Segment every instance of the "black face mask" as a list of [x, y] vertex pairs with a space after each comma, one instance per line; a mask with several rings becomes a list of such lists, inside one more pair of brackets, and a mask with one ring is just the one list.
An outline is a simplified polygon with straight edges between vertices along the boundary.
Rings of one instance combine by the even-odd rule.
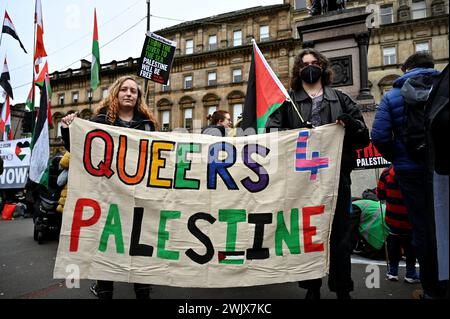
[[317, 82], [320, 78], [322, 74], [322, 70], [319, 66], [313, 65], [309, 65], [307, 66], [301, 70], [301, 79], [307, 83], [312, 84]]

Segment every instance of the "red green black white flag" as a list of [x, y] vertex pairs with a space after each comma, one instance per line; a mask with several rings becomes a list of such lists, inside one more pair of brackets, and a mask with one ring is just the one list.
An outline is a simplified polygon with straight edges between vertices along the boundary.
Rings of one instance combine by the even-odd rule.
[[252, 60], [249, 75], [246, 98], [243, 113], [243, 118], [242, 127], [244, 130], [248, 128], [254, 128], [259, 133], [264, 133], [266, 123], [270, 115], [278, 109], [285, 101], [290, 99], [288, 92], [273, 71], [254, 40], [252, 40], [253, 44]]
[[90, 85], [92, 90], [95, 90], [100, 82], [100, 57], [99, 44], [98, 37], [97, 20], [96, 11], [94, 8], [94, 23], [93, 38], [92, 51], [91, 74], [91, 78]]

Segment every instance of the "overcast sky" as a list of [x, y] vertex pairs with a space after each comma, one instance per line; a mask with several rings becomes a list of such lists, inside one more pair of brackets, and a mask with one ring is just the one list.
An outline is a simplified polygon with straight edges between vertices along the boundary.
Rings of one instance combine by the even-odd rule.
[[[41, 0], [42, 5], [44, 28], [44, 42], [47, 53], [50, 72], [79, 68], [81, 59], [91, 60], [92, 35], [93, 27], [93, 12], [96, 7], [99, 31], [100, 59], [102, 63], [139, 56], [145, 39], [147, 7], [146, 0]], [[32, 80], [34, 16], [34, 0], [0, 0], [0, 12], [2, 20], [6, 9], [15, 26], [17, 32], [28, 53], [24, 53], [15, 39], [8, 35], [3, 35], [0, 48], [1, 70], [6, 53], [14, 96], [13, 104], [25, 102]], [[150, 30], [154, 31], [183, 22], [212, 16], [218, 14], [263, 5], [282, 4], [284, 0], [150, 0], [151, 10]], [[130, 28], [131, 29], [116, 39], [112, 40]]]

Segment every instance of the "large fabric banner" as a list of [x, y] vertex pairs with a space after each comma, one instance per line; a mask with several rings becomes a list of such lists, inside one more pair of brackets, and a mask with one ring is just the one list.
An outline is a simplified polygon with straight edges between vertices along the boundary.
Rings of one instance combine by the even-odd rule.
[[0, 156], [4, 162], [4, 172], [0, 176], [0, 189], [9, 189], [24, 188], [28, 178], [31, 154], [30, 146], [31, 138], [24, 138], [13, 140], [0, 142]]
[[77, 119], [70, 125], [71, 145], [71, 159], [69, 175], [69, 191], [64, 210], [62, 227], [54, 272], [54, 278], [65, 278], [77, 271], [82, 279], [95, 279], [185, 287], [236, 287], [289, 282], [324, 277], [329, 267], [329, 240], [338, 187], [344, 128], [335, 124], [325, 125], [314, 129], [296, 130], [234, 138], [181, 133], [146, 132], [103, 125]]

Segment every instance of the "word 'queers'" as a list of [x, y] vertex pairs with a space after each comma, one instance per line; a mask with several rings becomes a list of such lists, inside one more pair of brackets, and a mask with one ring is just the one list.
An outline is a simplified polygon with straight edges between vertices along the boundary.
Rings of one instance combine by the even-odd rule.
[[[148, 187], [171, 189], [200, 189], [200, 180], [186, 177], [186, 173], [191, 169], [191, 161], [187, 159], [187, 153], [201, 153], [202, 143], [186, 143], [156, 140], [150, 141], [142, 138], [139, 142], [138, 160], [135, 169], [135, 174], [131, 175], [125, 170], [128, 139], [126, 135], [120, 135], [116, 155], [113, 138], [107, 131], [97, 129], [87, 133], [84, 143], [83, 163], [87, 172], [94, 177], [105, 177], [110, 178], [114, 173], [112, 162], [115, 154], [117, 158], [116, 172], [120, 181], [127, 185], [136, 185], [141, 183], [145, 178], [147, 166], [150, 172], [146, 182]], [[233, 144], [221, 141], [208, 146], [208, 157], [206, 173], [207, 189], [217, 189], [217, 175], [222, 179], [229, 190], [239, 190], [238, 186], [228, 169], [236, 163], [237, 151]], [[244, 165], [258, 176], [258, 181], [254, 181], [248, 176], [240, 181], [244, 188], [253, 193], [262, 191], [269, 183], [269, 175], [264, 167], [250, 157], [256, 153], [265, 158], [271, 150], [259, 144], [247, 144], [243, 147], [241, 155]], [[160, 178], [160, 170], [166, 168], [166, 158], [162, 157], [161, 151], [176, 152], [176, 164], [173, 178]], [[104, 145], [104, 152], [103, 159], [97, 163], [92, 162], [93, 140], [100, 140]], [[224, 159], [219, 159], [219, 154], [224, 151], [228, 156]], [[127, 167], [128, 172], [134, 168]]]
[[[319, 206], [303, 207], [300, 213], [298, 208], [293, 208], [288, 212], [279, 211], [274, 215], [270, 213], [248, 213], [243, 209], [218, 209], [218, 219], [208, 212], [198, 212], [189, 216], [187, 223], [188, 231], [205, 247], [206, 251], [203, 255], [192, 248], [183, 251], [187, 257], [197, 264], [204, 264], [212, 261], [216, 255], [219, 264], [244, 264], [244, 260], [268, 259], [270, 255], [269, 247], [263, 247], [265, 231], [265, 227], [275, 223], [275, 234], [273, 244], [276, 256], [283, 256], [283, 243], [288, 249], [291, 255], [324, 251], [324, 244], [320, 242], [313, 242], [313, 237], [317, 233], [316, 226], [311, 224], [311, 216], [324, 214], [325, 205]], [[80, 233], [83, 228], [91, 227], [99, 221], [102, 214], [99, 202], [88, 198], [81, 198], [76, 201], [73, 217], [70, 238], [70, 252], [78, 252]], [[108, 245], [114, 242], [117, 254], [125, 254], [125, 250], [122, 230], [121, 215], [117, 204], [110, 204], [107, 216], [100, 239], [98, 250], [102, 252], [106, 251]], [[167, 243], [170, 239], [170, 235], [165, 226], [170, 219], [179, 219], [183, 216], [181, 211], [160, 210], [160, 215], [156, 243], [156, 257], [161, 259], [180, 260], [180, 251], [167, 249]], [[132, 227], [128, 252], [130, 256], [140, 256], [153, 257], [155, 247], [140, 242], [141, 232], [149, 228], [143, 228], [144, 207], [134, 207]], [[226, 241], [225, 250], [216, 252], [213, 241], [196, 225], [199, 220], [205, 221], [212, 225], [216, 223], [227, 223]], [[236, 241], [238, 237], [238, 223], [254, 224], [253, 246], [244, 250], [236, 250]], [[85, 218], [84, 211], [89, 210], [89, 218]], [[289, 218], [289, 230], [286, 224], [286, 218]], [[246, 232], [243, 236], [250, 236]]]

